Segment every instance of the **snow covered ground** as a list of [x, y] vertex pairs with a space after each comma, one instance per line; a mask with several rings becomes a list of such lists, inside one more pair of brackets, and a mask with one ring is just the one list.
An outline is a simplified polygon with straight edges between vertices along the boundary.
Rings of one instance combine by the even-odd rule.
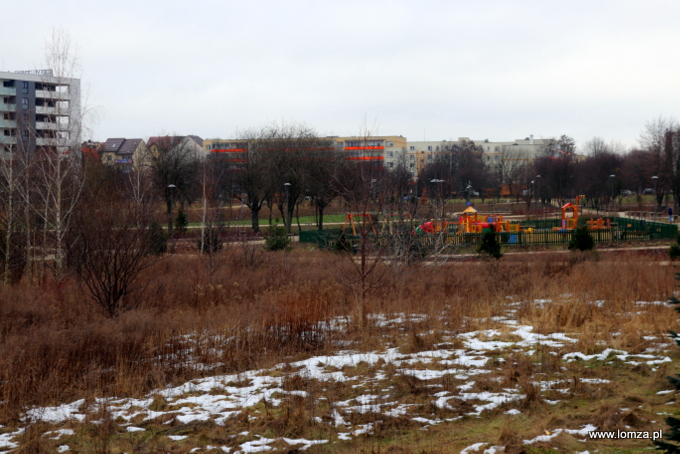
[[[466, 418], [482, 417], [493, 410], [516, 418], [524, 413], [523, 402], [527, 397], [521, 385], [505, 378], [498, 371], [508, 365], [504, 362], [523, 355], [534, 362], [538, 351], [558, 358], [560, 364], [572, 362], [617, 362], [628, 366], [644, 365], [653, 371], [660, 365], [672, 361], [666, 354], [672, 348], [665, 337], [654, 338], [655, 346], [640, 354], [605, 348], [595, 355], [573, 350], [577, 335], [563, 332], [537, 334], [532, 326], [523, 325], [514, 317], [516, 304], [510, 304], [506, 317], [494, 317], [492, 329], [458, 333], [443, 333], [438, 343], [423, 351], [408, 352], [396, 346], [379, 351], [362, 352], [346, 349], [331, 354], [232, 375], [216, 375], [156, 390], [143, 398], [102, 398], [89, 401], [83, 399], [57, 406], [26, 409], [25, 424], [41, 421], [55, 426], [45, 436], [57, 440], [59, 452], [70, 452], [69, 444], [77, 435], [72, 429], [92, 420], [104, 407], [120, 431], [135, 435], [151, 430], [158, 436], [158, 427], [168, 427], [161, 434], [169, 444], [191, 447], [190, 452], [221, 452], [244, 453], [272, 451], [294, 448], [305, 450], [315, 445], [339, 443], [358, 437], [370, 437], [383, 424], [391, 419], [406, 420], [420, 430]], [[535, 375], [532, 382], [546, 403], [554, 405], [573, 394], [575, 385], [583, 384], [591, 387], [606, 386], [610, 380], [599, 378], [561, 378], [560, 371]], [[281, 418], [284, 410], [300, 413], [317, 427], [314, 437], [275, 436], [269, 425], [277, 418]], [[587, 424], [576, 427], [557, 427], [548, 434], [538, 432], [524, 443], [548, 442], [563, 433], [588, 442], [588, 433], [597, 428]], [[200, 423], [209, 423], [222, 428], [226, 434], [220, 444], [204, 444], [188, 428]], [[377, 326], [385, 327], [426, 320], [428, 316], [396, 314], [391, 316], [375, 315], [370, 320]], [[0, 428], [0, 452], [8, 452], [17, 447], [24, 428]], [[490, 441], [471, 444], [462, 453], [496, 453], [504, 450]], [[347, 319], [332, 321], [341, 330]], [[542, 300], [535, 303], [540, 307], [550, 302]]]

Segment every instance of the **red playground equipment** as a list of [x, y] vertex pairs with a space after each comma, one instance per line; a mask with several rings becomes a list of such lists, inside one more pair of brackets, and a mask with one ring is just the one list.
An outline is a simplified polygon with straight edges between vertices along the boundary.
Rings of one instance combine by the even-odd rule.
[[[579, 205], [578, 207], [579, 198], [577, 195], [576, 200], [576, 204], [566, 203], [561, 209], [561, 227], [553, 227], [553, 230], [558, 231], [568, 231], [576, 229], [578, 225], [579, 213]], [[609, 229], [611, 226], [609, 219], [605, 220], [601, 218], [597, 219], [592, 218], [586, 222], [588, 229], [592, 230]]]

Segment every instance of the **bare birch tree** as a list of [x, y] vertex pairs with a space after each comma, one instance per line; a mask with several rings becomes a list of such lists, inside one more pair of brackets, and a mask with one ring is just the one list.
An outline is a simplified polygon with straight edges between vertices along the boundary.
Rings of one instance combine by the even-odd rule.
[[[82, 190], [82, 176], [80, 172], [80, 143], [82, 127], [82, 113], [80, 101], [80, 82], [78, 78], [80, 70], [77, 52], [66, 33], [54, 30], [46, 49], [46, 66], [51, 69], [46, 72], [39, 88], [42, 95], [35, 113], [42, 112], [41, 122], [44, 127], [35, 129], [35, 151], [29, 158], [36, 178], [34, 182], [35, 196], [34, 211], [43, 223], [43, 263], [47, 263], [48, 257], [53, 256], [55, 277], [59, 280], [63, 279], [65, 256], [64, 243], [68, 234], [72, 216]], [[30, 201], [25, 194], [24, 199]]]

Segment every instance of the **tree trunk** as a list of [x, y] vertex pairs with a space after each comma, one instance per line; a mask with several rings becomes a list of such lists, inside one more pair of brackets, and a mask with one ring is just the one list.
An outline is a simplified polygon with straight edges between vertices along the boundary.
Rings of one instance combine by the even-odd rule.
[[317, 221], [318, 230], [323, 230], [323, 218], [324, 208], [321, 206], [317, 206], [318, 210], [318, 223]]
[[258, 233], [260, 232], [259, 223], [259, 215], [260, 207], [259, 207], [255, 205], [251, 207], [251, 226], [254, 232]]

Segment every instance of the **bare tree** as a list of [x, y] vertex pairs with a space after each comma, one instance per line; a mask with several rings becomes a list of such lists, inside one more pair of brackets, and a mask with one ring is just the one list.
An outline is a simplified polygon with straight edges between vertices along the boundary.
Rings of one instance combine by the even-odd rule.
[[137, 306], [141, 300], [141, 291], [148, 281], [141, 273], [158, 259], [152, 254], [154, 238], [150, 235], [149, 228], [153, 220], [153, 200], [147, 199], [139, 203], [131, 193], [130, 188], [121, 187], [101, 172], [93, 173], [74, 216], [75, 234], [69, 248], [69, 261], [80, 277], [91, 298], [100, 306], [107, 316], [114, 317]]
[[[190, 202], [192, 198], [192, 192], [197, 183], [198, 161], [195, 144], [189, 136], [160, 136], [149, 139], [146, 158], [147, 168], [156, 191], [165, 202], [169, 236], [174, 239], [174, 226], [173, 215], [175, 202]], [[171, 245], [171, 252], [174, 252], [174, 241]]]
[[516, 146], [502, 146], [498, 163], [497, 164], [497, 169], [499, 176], [499, 185], [506, 186], [510, 196], [514, 196], [518, 198], [521, 194], [522, 189], [525, 185], [524, 179], [525, 171], [525, 167], [529, 164], [531, 159], [530, 152], [524, 148]]
[[[32, 203], [33, 209], [42, 222], [43, 264], [46, 263], [49, 255], [53, 255], [55, 275], [58, 280], [63, 279], [65, 254], [64, 243], [69, 232], [71, 220], [82, 190], [82, 179], [80, 165], [80, 140], [82, 128], [82, 112], [80, 100], [80, 82], [78, 78], [80, 68], [77, 53], [67, 33], [54, 31], [47, 46], [46, 63], [50, 70], [45, 72], [40, 88], [43, 95], [39, 102], [46, 113], [38, 119], [44, 127], [34, 129], [35, 152], [28, 155], [26, 164], [32, 167], [34, 198], [24, 194], [24, 200]], [[49, 249], [54, 254], [48, 254]]]
[[267, 153], [267, 145], [261, 140], [259, 132], [251, 130], [241, 134], [243, 151], [239, 153], [237, 158], [229, 158], [231, 170], [234, 175], [234, 182], [235, 190], [233, 195], [251, 211], [251, 226], [254, 232], [259, 232], [259, 214], [268, 196], [270, 186], [269, 182], [270, 178]]
[[4, 285], [16, 282], [20, 279], [27, 261], [25, 246], [25, 242], [21, 240], [21, 235], [27, 235], [28, 224], [22, 223], [22, 215], [21, 208], [23, 200], [21, 196], [24, 188], [23, 181], [27, 175], [26, 167], [20, 165], [21, 161], [19, 157], [20, 153], [19, 149], [24, 147], [20, 144], [15, 143], [10, 145], [8, 156], [0, 161], [0, 202], [3, 206], [0, 210], [0, 224], [2, 228], [2, 234], [0, 252], [2, 252], [3, 274], [2, 280]]
[[680, 189], [680, 184], [676, 182], [680, 177], [677, 172], [678, 162], [677, 145], [677, 141], [674, 141], [673, 136], [680, 128], [677, 122], [672, 118], [665, 118], [661, 116], [648, 122], [645, 127], [640, 136], [640, 144], [642, 148], [648, 152], [651, 159], [652, 176], [658, 176], [658, 182], [656, 185], [656, 203], [661, 204], [664, 198], [669, 194], [675, 192], [676, 187]]
[[306, 178], [305, 195], [309, 196], [314, 204], [317, 217], [317, 228], [322, 231], [323, 227], [324, 211], [340, 193], [340, 189], [338, 183], [338, 176], [341, 171], [341, 167], [346, 164], [340, 153], [330, 146], [320, 146], [318, 151], [312, 155], [305, 165], [308, 177]]

